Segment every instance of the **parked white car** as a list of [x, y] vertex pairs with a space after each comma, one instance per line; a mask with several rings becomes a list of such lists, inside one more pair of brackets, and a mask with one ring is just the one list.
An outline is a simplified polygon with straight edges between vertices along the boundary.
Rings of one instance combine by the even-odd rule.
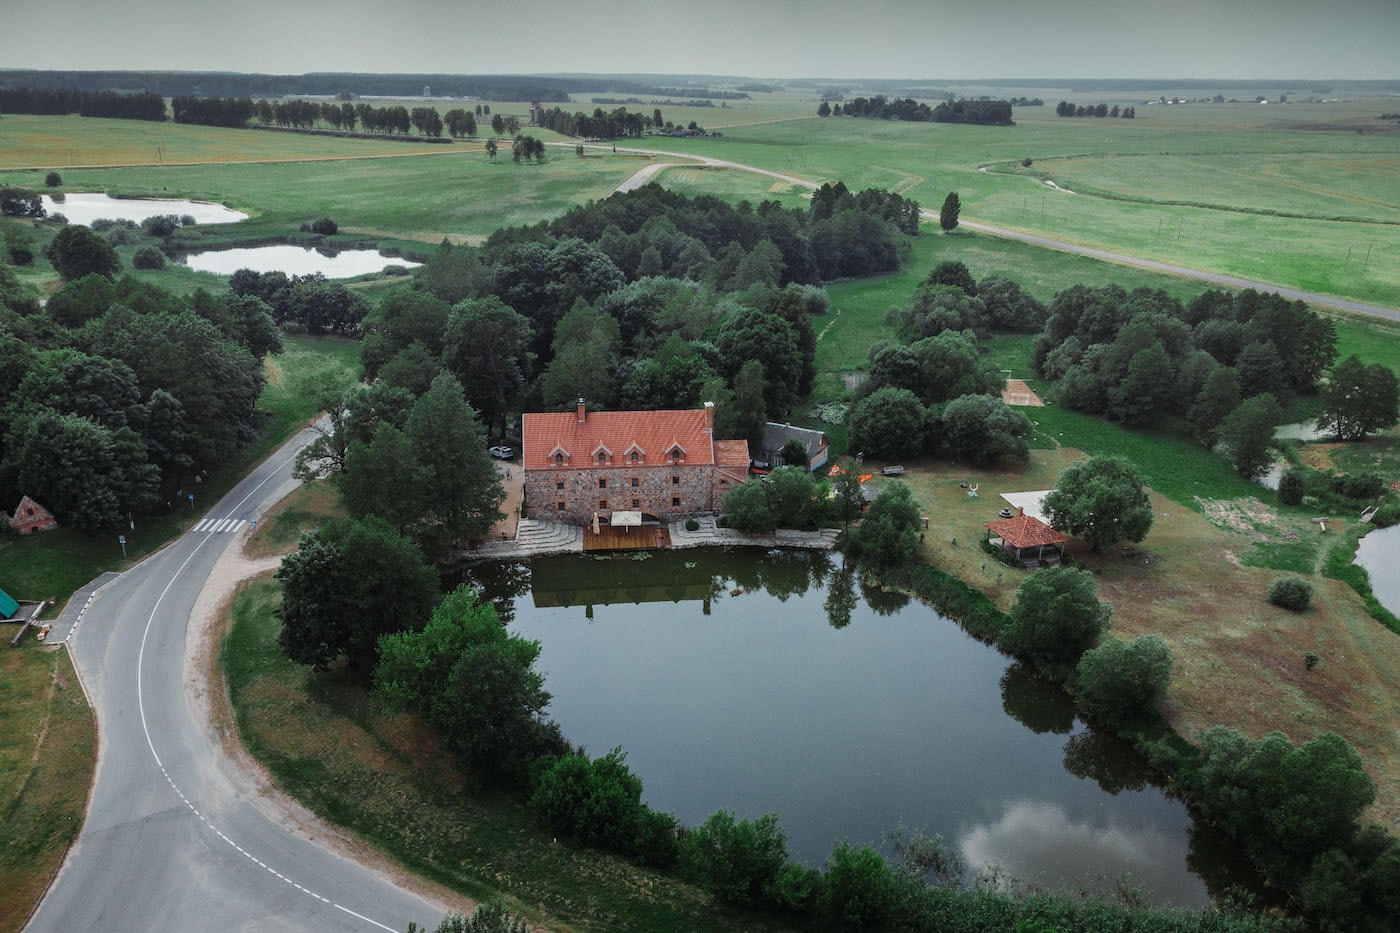
[[513, 457], [513, 448], [508, 446], [492, 446], [489, 450], [490, 455], [495, 458], [503, 460], [511, 460]]

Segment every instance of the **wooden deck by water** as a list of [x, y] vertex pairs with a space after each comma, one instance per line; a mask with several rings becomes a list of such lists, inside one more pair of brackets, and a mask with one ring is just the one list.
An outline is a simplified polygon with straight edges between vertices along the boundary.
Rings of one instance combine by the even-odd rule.
[[598, 534], [594, 534], [591, 526], [584, 527], [583, 548], [585, 552], [636, 550], [653, 549], [670, 547], [671, 543], [668, 530], [664, 527], [653, 525], [617, 528], [605, 525], [601, 526]]

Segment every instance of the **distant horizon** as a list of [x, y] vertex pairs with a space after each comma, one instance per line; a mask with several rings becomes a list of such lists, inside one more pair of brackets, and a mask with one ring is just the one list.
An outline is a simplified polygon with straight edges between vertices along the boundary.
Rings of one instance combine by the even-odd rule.
[[[537, 0], [530, 4], [449, 3], [444, 0], [402, 0], [391, 9], [367, 0], [248, 0], [236, 5], [212, 0], [5, 0], [8, 68], [84, 71], [147, 70], [249, 74], [604, 74], [745, 75], [759, 81], [827, 73], [862, 75], [861, 80], [989, 81], [1014, 71], [1067, 81], [1119, 76], [1129, 79], [1170, 81], [1181, 75], [1212, 75], [1211, 80], [1278, 81], [1281, 69], [1301, 63], [1332, 81], [1400, 79], [1394, 39], [1400, 35], [1400, 4], [1393, 0], [1340, 0], [1322, 9], [1310, 0], [1176, 0], [1169, 7], [1153, 0], [1058, 0], [986, 0], [978, 5], [946, 0], [869, 0], [857, 8], [836, 0], [709, 0], [704, 7], [658, 0], [642, 8], [630, 0]], [[910, 79], [900, 76], [934, 72], [963, 77]]]
[[1027, 75], [1015, 77], [917, 76], [790, 75], [774, 76], [688, 72], [550, 71], [405, 71], [343, 70], [281, 71], [198, 68], [142, 68], [138, 67], [84, 68], [22, 67], [0, 65], [0, 73], [60, 73], [201, 74], [280, 77], [309, 77], [370, 75], [385, 77], [441, 76], [446, 77], [487, 77], [578, 80], [596, 78], [609, 80], [658, 78], [677, 79], [716, 79], [703, 86], [713, 87], [736, 81], [748, 82], [911, 85], [916, 84], [975, 85], [1010, 87], [1088, 83], [1100, 85], [1159, 83], [1206, 85], [1317, 84], [1335, 83], [1356, 84], [1400, 84], [1400, 73], [1392, 77], [1355, 78], [1326, 75], [1265, 75], [1245, 77], [1163, 75], [1039, 76]]

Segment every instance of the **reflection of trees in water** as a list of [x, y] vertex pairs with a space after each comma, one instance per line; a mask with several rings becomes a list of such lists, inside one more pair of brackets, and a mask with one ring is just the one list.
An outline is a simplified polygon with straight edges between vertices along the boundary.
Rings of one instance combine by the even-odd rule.
[[781, 552], [771, 552], [755, 563], [760, 587], [783, 603], [791, 597], [804, 595], [812, 585], [811, 561], [807, 554]]
[[1038, 672], [1033, 666], [1017, 661], [1007, 668], [1000, 681], [1003, 710], [1010, 716], [1037, 734], [1066, 734], [1073, 730], [1075, 719], [1074, 701], [1061, 686]]
[[833, 628], [842, 629], [850, 623], [852, 613], [857, 603], [857, 596], [853, 568], [843, 560], [841, 567], [830, 575], [827, 595], [824, 606], [828, 621]]
[[1282, 907], [1286, 901], [1280, 889], [1266, 887], [1261, 877], [1240, 846], [1214, 827], [1195, 817], [1194, 813], [1189, 829], [1186, 861], [1188, 868], [1202, 879], [1212, 900], [1218, 904], [1229, 896], [1245, 904], [1253, 900], [1258, 908]]
[[867, 576], [862, 576], [860, 580], [862, 594], [868, 606], [879, 615], [886, 616], [893, 615], [904, 608], [910, 602], [910, 597], [904, 593], [882, 588], [876, 584]]
[[528, 562], [495, 561], [481, 563], [466, 567], [450, 569], [441, 576], [444, 591], [466, 584], [476, 589], [492, 602], [502, 623], [507, 624], [514, 620], [516, 599], [530, 593], [533, 581], [531, 566]]
[[1124, 790], [1140, 791], [1150, 782], [1152, 775], [1146, 759], [1137, 753], [1130, 744], [1116, 737], [1090, 729], [1069, 739], [1064, 748], [1064, 767], [1070, 773], [1082, 778], [1094, 780], [1105, 792], [1115, 795]]

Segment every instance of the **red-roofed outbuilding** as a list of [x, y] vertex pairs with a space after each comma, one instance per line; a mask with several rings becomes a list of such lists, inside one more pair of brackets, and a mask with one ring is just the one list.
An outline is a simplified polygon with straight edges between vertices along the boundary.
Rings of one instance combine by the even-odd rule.
[[530, 517], [587, 524], [597, 512], [606, 519], [613, 511], [638, 511], [662, 521], [718, 510], [723, 494], [744, 480], [748, 464], [747, 441], [714, 439], [712, 403], [699, 410], [589, 411], [581, 398], [575, 412], [525, 413], [522, 419], [522, 462], [524, 467], [526, 513]]
[[1024, 514], [1024, 510], [1018, 509], [1018, 514], [1012, 518], [986, 523], [993, 544], [1012, 554], [1025, 565], [1033, 566], [1043, 562], [1058, 563], [1061, 558], [1063, 545], [1071, 540], [1069, 536], [1057, 531], [1038, 519]]

